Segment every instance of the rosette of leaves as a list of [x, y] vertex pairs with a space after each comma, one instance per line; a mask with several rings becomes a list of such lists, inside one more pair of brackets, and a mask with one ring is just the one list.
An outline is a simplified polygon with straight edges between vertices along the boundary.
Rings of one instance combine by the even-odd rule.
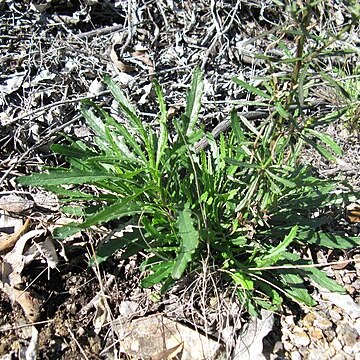
[[[210, 256], [222, 274], [237, 287], [238, 296], [251, 314], [257, 314], [259, 307], [274, 309], [279, 308], [283, 296], [310, 305], [315, 304], [303, 282], [304, 276], [333, 291], [344, 290], [317, 268], [299, 266], [309, 264], [293, 251], [299, 246], [314, 244], [331, 248], [347, 248], [356, 244], [358, 239], [323, 233], [323, 228], [330, 221], [327, 217], [312, 218], [313, 212], [344, 201], [343, 197], [330, 192], [334, 184], [313, 178], [307, 169], [297, 165], [293, 157], [283, 155], [295, 148], [291, 142], [277, 141], [275, 148], [269, 151], [269, 144], [279, 137], [279, 131], [270, 121], [260, 125], [261, 131], [233, 111], [231, 115], [232, 131], [216, 140], [198, 127], [203, 89], [203, 75], [197, 67], [187, 94], [185, 112], [180, 116], [172, 120], [173, 133], [169, 133], [169, 122], [164, 94], [158, 82], [153, 81], [159, 107], [156, 127], [145, 123], [114, 81], [107, 75], [104, 80], [118, 104], [122, 122], [91, 101], [84, 101], [80, 109], [88, 125], [94, 132], [94, 145], [78, 140], [70, 140], [68, 145], [53, 145], [51, 150], [66, 157], [69, 169], [61, 167], [48, 169], [48, 173], [34, 174], [17, 179], [21, 185], [41, 186], [57, 194], [67, 206], [62, 208], [83, 220], [55, 229], [54, 235], [59, 241], [80, 231], [90, 231], [94, 225], [103, 224], [119, 225], [132, 224], [131, 229], [122, 231], [120, 236], [112, 239], [98, 248], [92, 262], [101, 263], [120, 249], [124, 258], [140, 252], [145, 256], [140, 268], [145, 273], [141, 283], [145, 288], [160, 284], [164, 292], [180, 278], [201, 270], [202, 259]], [[210, 145], [208, 150], [196, 151], [196, 143], [206, 135]], [[263, 139], [260, 134], [265, 134], [269, 138]]]

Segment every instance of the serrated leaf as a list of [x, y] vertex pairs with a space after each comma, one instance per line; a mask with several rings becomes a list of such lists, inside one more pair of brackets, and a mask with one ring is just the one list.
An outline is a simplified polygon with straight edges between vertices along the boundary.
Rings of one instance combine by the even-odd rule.
[[168, 261], [166, 262], [161, 262], [161, 263], [157, 265], [153, 265], [152, 268], [153, 273], [145, 278], [141, 281], [141, 286], [145, 288], [148, 288], [157, 284], [161, 282], [167, 278], [172, 272], [174, 264], [174, 262], [172, 261]]
[[104, 75], [104, 81], [107, 85], [112, 94], [116, 100], [118, 102], [123, 113], [130, 123], [132, 127], [137, 133], [142, 141], [146, 144], [147, 148], [149, 148], [148, 135], [144, 126], [141, 120], [137, 115], [136, 111], [127, 99], [123, 92], [120, 88], [109, 75]]
[[46, 174], [45, 173], [39, 174], [33, 174], [29, 176], [24, 176], [17, 179], [18, 183], [23, 185], [42, 186], [63, 185], [93, 183], [104, 180], [119, 180], [119, 175], [117, 174], [104, 171], [89, 171], [72, 170], [68, 171], [57, 171]]
[[181, 243], [178, 255], [177, 255], [172, 273], [172, 277], [175, 281], [180, 278], [184, 272], [188, 264], [191, 260], [193, 254], [197, 248], [199, 243], [199, 233], [195, 228], [193, 224], [193, 220], [191, 216], [190, 204], [186, 203], [183, 209], [179, 211], [177, 220], [178, 234], [181, 240]]
[[284, 240], [281, 242], [266, 255], [262, 258], [265, 260], [266, 259], [272, 258], [286, 251], [287, 247], [293, 242], [296, 236], [298, 230], [298, 226], [293, 226], [287, 236], [285, 236]]
[[84, 150], [77, 147], [66, 146], [58, 144], [54, 144], [51, 146], [51, 150], [56, 153], [59, 154], [63, 155], [70, 158], [77, 158], [86, 159], [90, 157], [93, 157], [99, 155], [95, 152], [90, 150]]

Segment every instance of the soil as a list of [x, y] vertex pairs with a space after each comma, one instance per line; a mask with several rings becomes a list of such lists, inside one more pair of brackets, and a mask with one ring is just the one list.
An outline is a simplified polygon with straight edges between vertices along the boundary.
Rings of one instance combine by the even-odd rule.
[[[70, 1], [60, 0], [18, 1], [2, 0], [0, 4], [0, 60], [2, 93], [0, 99], [0, 196], [15, 194], [25, 199], [29, 205], [18, 210], [3, 211], [2, 216], [24, 219], [28, 216], [32, 218], [32, 229], [45, 229], [44, 239], [61, 217], [56, 200], [36, 189], [21, 188], [14, 182], [17, 176], [37, 171], [44, 165], [59, 165], [63, 162], [50, 151], [51, 144], [63, 142], [63, 134], [91, 141], [92, 136], [79, 113], [79, 99], [90, 98], [105, 106], [111, 105], [111, 98], [101, 83], [102, 76], [108, 72], [120, 83], [132, 102], [136, 103], [145, 121], [151, 123], [157, 111], [153, 94], [150, 90], [151, 81], [155, 74], [164, 88], [169, 107], [175, 115], [184, 107], [186, 90], [196, 63], [204, 70], [206, 86], [203, 102], [202, 121], [207, 130], [211, 130], [228, 116], [234, 99], [246, 99], [246, 93], [231, 82], [231, 77], [240, 76], [246, 79], [262, 75], [268, 70], [263, 60], [255, 58], [254, 54], [265, 52], [273, 46], [268, 36], [262, 36], [277, 24], [286, 23], [287, 19], [272, 1], [154, 1]], [[41, 300], [41, 314], [34, 326], [38, 330], [37, 359], [114, 359], [127, 358], [119, 342], [119, 334], [112, 326], [122, 313], [121, 305], [125, 300], [137, 303], [138, 307], [131, 317], [138, 317], [161, 312], [175, 319], [204, 330], [218, 327], [217, 315], [212, 316], [211, 305], [206, 320], [201, 316], [200, 297], [184, 291], [194, 279], [187, 279], [171, 293], [158, 301], [153, 299], [157, 293], [140, 288], [139, 254], [125, 261], [117, 254], [99, 268], [88, 268], [88, 260], [102, 236], [83, 234], [63, 243], [54, 243], [59, 260], [55, 268], [51, 268], [44, 258], [38, 258], [26, 265], [22, 273], [21, 290], [29, 288], [33, 296]], [[314, 310], [301, 309], [293, 304], [286, 304], [281, 314], [276, 314], [273, 330], [264, 339], [264, 356], [268, 359], [360, 359], [356, 352], [360, 329], [359, 316], [348, 316], [348, 308], [335, 305], [318, 294], [319, 304]], [[355, 189], [359, 188], [360, 151], [359, 132], [351, 131], [339, 122], [325, 128], [326, 132], [340, 144], [345, 152], [339, 166], [325, 162], [313, 152], [304, 153], [304, 162], [313, 164], [322, 176], [347, 178]], [[25, 358], [32, 334], [28, 319], [20, 305], [11, 301], [4, 292], [0, 292], [0, 359]], [[355, 306], [360, 304], [359, 263], [350, 263], [340, 269], [326, 267], [326, 271], [347, 289]], [[107, 314], [105, 321], [101, 316], [101, 304], [96, 301], [98, 294], [105, 294]], [[347, 224], [349, 233], [357, 237], [360, 233], [360, 224]], [[333, 252], [333, 261], [347, 258], [345, 252]], [[314, 311], [325, 322], [320, 326], [314, 325], [319, 318], [310, 318]], [[328, 254], [314, 254], [317, 259], [328, 259]], [[359, 256], [359, 248], [351, 251], [351, 257]], [[242, 324], [249, 320], [243, 314]], [[284, 39], [289, 47], [292, 41]]]

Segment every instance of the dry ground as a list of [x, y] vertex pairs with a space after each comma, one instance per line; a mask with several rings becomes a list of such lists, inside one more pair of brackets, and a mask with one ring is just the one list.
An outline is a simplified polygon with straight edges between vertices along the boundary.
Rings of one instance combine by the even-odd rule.
[[[23, 1], [4, 1], [0, 2], [0, 83], [2, 91], [0, 101], [0, 198], [15, 194], [24, 200], [19, 209], [8, 200], [1, 218], [32, 218], [31, 230], [44, 230], [39, 236], [45, 238], [60, 217], [56, 200], [38, 190], [20, 188], [15, 182], [16, 176], [38, 170], [40, 166], [61, 163], [49, 150], [50, 145], [63, 140], [63, 134], [91, 141], [92, 136], [79, 113], [79, 100], [89, 97], [106, 106], [111, 100], [101, 82], [103, 73], [110, 73], [121, 85], [132, 101], [137, 104], [145, 121], [152, 122], [157, 112], [150, 81], [155, 75], [164, 88], [170, 109], [176, 114], [184, 105], [184, 95], [190, 81], [192, 69], [198, 63], [204, 71], [206, 84], [201, 120], [209, 130], [228, 116], [234, 99], [247, 99], [247, 94], [231, 82], [231, 77], [241, 75], [245, 79], [266, 74], [269, 70], [266, 63], [254, 57], [256, 53], [276, 54], [270, 35], [278, 24], [286, 23], [287, 19], [270, 0], [258, 1], [190, 1], [154, 0], [112, 1], [67, 1], [63, 0]], [[30, 262], [21, 270], [21, 290], [28, 289], [40, 299], [41, 316], [37, 318], [39, 335], [37, 347], [38, 359], [96, 359], [125, 357], [118, 342], [119, 337], [108, 319], [102, 324], [97, 323], [101, 306], [92, 300], [100, 293], [106, 294], [106, 306], [112, 321], [122, 314], [121, 303], [125, 300], [136, 302], [139, 307], [134, 316], [163, 312], [190, 325], [219, 330], [219, 316], [207, 311], [206, 319], [202, 315], [201, 296], [192, 295], [208, 280], [201, 278], [191, 289], [190, 295], [185, 293], [186, 284], [159, 302], [152, 301], [150, 294], [139, 288], [139, 270], [136, 256], [126, 263], [116, 255], [100, 269], [88, 269], [87, 262], [100, 235], [93, 238], [76, 238], [64, 244], [55, 243], [58, 261], [54, 269], [41, 256]], [[328, 267], [327, 272], [345, 286], [354, 301], [342, 306], [319, 296], [318, 312], [324, 321], [319, 325], [310, 313], [292, 305], [286, 306], [283, 314], [277, 314], [272, 332], [264, 341], [267, 358], [324, 358], [357, 359], [353, 348], [359, 340], [359, 311], [356, 307], [360, 300], [359, 267], [350, 264], [340, 269]], [[0, 354], [4, 359], [23, 358], [31, 337], [31, 328], [25, 326], [29, 321], [18, 304], [12, 304], [5, 292], [0, 292]], [[359, 185], [360, 149], [358, 133], [351, 133], [338, 123], [325, 130], [343, 146], [347, 167], [335, 166], [324, 162], [312, 153], [304, 154], [304, 161], [314, 163], [324, 176], [347, 176], [355, 187]], [[334, 261], [345, 256], [342, 252], [332, 254]], [[359, 226], [355, 224], [351, 229], [352, 234], [359, 234]], [[359, 253], [355, 249], [349, 256], [355, 256]], [[317, 254], [326, 258], [330, 254]], [[244, 316], [240, 322], [247, 323]]]

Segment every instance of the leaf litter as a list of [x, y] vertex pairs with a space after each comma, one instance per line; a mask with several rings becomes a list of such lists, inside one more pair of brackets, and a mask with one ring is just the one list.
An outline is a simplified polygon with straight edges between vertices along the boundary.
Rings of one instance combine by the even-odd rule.
[[[0, 3], [2, 29], [8, 28], [8, 34], [0, 36], [6, 55], [0, 62], [2, 70], [1, 89], [1, 161], [0, 166], [1, 188], [11, 192], [17, 189], [13, 180], [16, 175], [51, 164], [61, 164], [62, 160], [49, 155], [49, 146], [57, 141], [60, 132], [69, 135], [81, 133], [91, 141], [91, 136], [85, 130], [86, 126], [78, 116], [78, 99], [88, 96], [88, 92], [104, 103], [108, 101], [98, 81], [105, 72], [109, 72], [122, 83], [132, 100], [140, 105], [143, 115], [151, 123], [157, 111], [151, 101], [150, 79], [154, 72], [166, 86], [169, 102], [175, 110], [185, 105], [182, 101], [184, 90], [189, 84], [191, 70], [197, 62], [201, 63], [209, 80], [205, 93], [206, 114], [204, 126], [211, 130], [229, 113], [229, 100], [243, 97], [238, 88], [232, 87], [230, 78], [240, 73], [245, 78], [258, 73], [264, 62], [253, 55], [268, 48], [271, 54], [271, 43], [261, 42], [257, 37], [265, 31], [271, 31], [272, 21], [278, 17], [271, 2], [265, 2], [260, 6], [249, 1], [225, 2], [196, 2], [186, 1], [181, 4], [171, 1], [144, 4], [140, 1], [121, 2], [73, 2], [65, 5], [54, 1], [46, 1], [36, 4], [7, 1]], [[57, 199], [42, 198], [37, 190], [32, 190], [31, 199], [17, 195], [3, 199], [2, 209], [9, 213], [20, 214], [42, 209], [43, 225], [22, 235], [14, 228], [8, 233], [15, 247], [3, 256], [2, 283], [11, 299], [24, 299], [22, 305], [28, 323], [38, 320], [41, 304], [45, 309], [45, 318], [53, 321], [50, 325], [43, 327], [28, 345], [29, 359], [37, 352], [43, 356], [68, 359], [76, 357], [80, 354], [120, 357], [122, 350], [116, 346], [118, 339], [115, 335], [106, 339], [104, 334], [121, 312], [120, 304], [130, 298], [139, 308], [154, 312], [169, 308], [169, 304], [148, 300], [156, 298], [156, 294], [143, 293], [138, 287], [139, 275], [136, 258], [125, 261], [118, 255], [105, 268], [102, 281], [110, 280], [104, 292], [99, 289], [102, 285], [97, 276], [86, 272], [86, 259], [81, 252], [88, 241], [98, 242], [103, 238], [69, 240], [68, 244], [54, 244], [46, 231], [59, 221]], [[328, 133], [339, 140], [351, 165], [350, 172], [340, 166], [332, 167], [313, 153], [305, 154], [305, 160], [317, 166], [323, 174], [349, 176], [354, 186], [359, 186], [358, 172], [360, 160], [358, 143], [348, 134], [329, 127]], [[210, 332], [211, 318], [198, 295], [181, 296], [181, 285], [174, 302], [185, 310], [178, 320]], [[185, 346], [181, 342], [155, 353], [154, 358], [170, 358]], [[359, 281], [344, 283], [354, 303], [359, 303]], [[22, 314], [15, 308], [18, 316], [11, 315], [9, 308], [2, 313], [6, 325], [16, 326], [16, 319]], [[76, 312], [94, 300], [95, 312], [89, 311], [80, 323]], [[272, 345], [281, 339], [287, 347], [286, 329], [292, 328], [281, 321], [284, 331], [278, 330]], [[32, 288], [40, 290], [45, 300], [49, 295], [59, 309], [45, 301], [36, 302]], [[133, 64], [130, 71], [125, 71], [117, 62], [120, 55]], [[350, 267], [336, 271], [340, 278], [344, 279], [355, 270]], [[122, 46], [115, 62], [110, 56], [114, 49], [114, 42]], [[60, 251], [73, 265], [63, 262], [61, 269], [57, 257]], [[330, 318], [336, 330], [336, 315], [331, 316], [320, 306], [319, 311]], [[0, 356], [12, 352], [9, 344], [3, 343]], [[344, 22], [339, 6], [334, 16], [337, 23]], [[135, 316], [146, 319], [146, 313], [134, 311]], [[23, 277], [30, 285], [27, 290], [16, 288], [25, 286]], [[267, 337], [265, 333], [258, 333], [258, 342]], [[346, 307], [346, 303], [333, 299], [339, 307]], [[360, 232], [357, 224], [347, 232]], [[304, 350], [294, 348], [280, 351], [297, 352]], [[214, 325], [220, 327], [221, 322], [216, 315]], [[93, 254], [91, 246], [87, 246], [89, 259]], [[121, 277], [111, 278], [115, 269]], [[195, 285], [195, 289], [200, 295], [203, 290]], [[241, 8], [241, 20], [235, 9]], [[93, 320], [93, 327], [88, 329], [89, 320]], [[136, 53], [136, 48], [145, 49], [142, 53]], [[69, 295], [63, 298], [59, 289]], [[184, 289], [192, 286], [184, 281]], [[10, 342], [12, 334], [5, 332]], [[124, 41], [118, 43], [119, 34]], [[110, 308], [105, 306], [105, 298]], [[344, 317], [346, 312], [338, 315]]]

